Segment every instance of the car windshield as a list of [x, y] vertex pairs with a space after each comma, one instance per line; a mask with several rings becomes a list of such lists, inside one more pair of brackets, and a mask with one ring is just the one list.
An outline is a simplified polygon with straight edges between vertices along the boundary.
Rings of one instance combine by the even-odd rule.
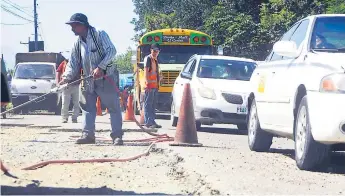
[[253, 62], [239, 61], [235, 60], [213, 59], [202, 59], [199, 66], [198, 70], [197, 75], [200, 78], [224, 79], [233, 80], [238, 80], [249, 81], [251, 76], [253, 72], [257, 65]]
[[54, 79], [55, 77], [55, 73], [54, 66], [47, 64], [18, 64], [18, 66], [15, 72], [14, 78], [21, 79]]
[[[161, 64], [184, 64], [188, 61], [191, 56], [195, 54], [204, 55], [208, 55], [212, 53], [212, 49], [211, 46], [177, 46], [161, 45], [160, 48], [160, 52], [158, 58], [158, 62]], [[141, 62], [143, 61], [145, 56], [149, 54], [150, 54], [150, 45], [143, 45], [145, 46], [141, 46]]]
[[316, 20], [312, 35], [311, 46], [312, 49], [323, 50], [327, 51], [330, 50], [344, 52], [345, 48], [345, 17], [321, 17]]

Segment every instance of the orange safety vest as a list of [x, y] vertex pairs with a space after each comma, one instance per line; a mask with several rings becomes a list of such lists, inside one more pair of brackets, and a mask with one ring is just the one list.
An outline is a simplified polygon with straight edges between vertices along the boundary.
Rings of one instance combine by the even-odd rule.
[[151, 69], [148, 70], [148, 81], [147, 88], [151, 88], [150, 89], [154, 88], [158, 88], [158, 78], [157, 69], [158, 71], [157, 61], [150, 57], [147, 58], [151, 58]]

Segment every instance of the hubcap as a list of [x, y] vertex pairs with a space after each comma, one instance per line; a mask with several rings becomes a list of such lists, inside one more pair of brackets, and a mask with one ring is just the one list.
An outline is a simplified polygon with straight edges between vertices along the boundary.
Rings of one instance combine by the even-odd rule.
[[257, 110], [255, 105], [254, 104], [252, 108], [251, 108], [249, 120], [248, 135], [250, 143], [252, 143], [254, 140], [254, 138], [257, 126]]
[[298, 159], [301, 159], [304, 153], [305, 149], [306, 138], [307, 122], [307, 118], [306, 109], [303, 105], [299, 114], [297, 123], [296, 132], [296, 136], [295, 141], [296, 149], [295, 149]]

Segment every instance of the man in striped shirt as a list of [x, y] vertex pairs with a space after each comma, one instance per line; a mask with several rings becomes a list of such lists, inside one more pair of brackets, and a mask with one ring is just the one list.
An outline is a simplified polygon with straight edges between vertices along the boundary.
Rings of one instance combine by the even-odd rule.
[[78, 37], [72, 50], [70, 60], [62, 77], [63, 79], [60, 84], [72, 81], [75, 76], [81, 73], [83, 77], [93, 75], [93, 77], [83, 80], [80, 86], [80, 97], [79, 101], [83, 116], [83, 133], [81, 138], [76, 141], [77, 144], [90, 144], [95, 143], [95, 129], [96, 107], [96, 100], [98, 96], [100, 97], [102, 102], [108, 110], [110, 114], [111, 120], [112, 133], [110, 135], [113, 140], [113, 145], [123, 145], [122, 136], [123, 136], [122, 125], [122, 118], [119, 100], [119, 94], [116, 88], [116, 78], [115, 74], [116, 68], [111, 64], [116, 54], [116, 50], [109, 37], [105, 31], [95, 29], [95, 28], [89, 25], [87, 17], [83, 14], [76, 12], [66, 24], [71, 25], [73, 31]]

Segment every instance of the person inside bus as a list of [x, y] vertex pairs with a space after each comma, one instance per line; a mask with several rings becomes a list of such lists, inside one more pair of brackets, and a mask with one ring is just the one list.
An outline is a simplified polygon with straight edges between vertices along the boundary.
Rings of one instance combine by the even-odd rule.
[[150, 49], [151, 53], [144, 58], [144, 97], [143, 95], [144, 101], [143, 105], [144, 107], [144, 122], [146, 127], [151, 128], [160, 128], [163, 126], [158, 125], [155, 120], [155, 117], [156, 103], [158, 91], [160, 78], [163, 78], [157, 74], [161, 72], [159, 72], [159, 67], [157, 58], [159, 54], [160, 50], [158, 46], [158, 44], [152, 44]]

